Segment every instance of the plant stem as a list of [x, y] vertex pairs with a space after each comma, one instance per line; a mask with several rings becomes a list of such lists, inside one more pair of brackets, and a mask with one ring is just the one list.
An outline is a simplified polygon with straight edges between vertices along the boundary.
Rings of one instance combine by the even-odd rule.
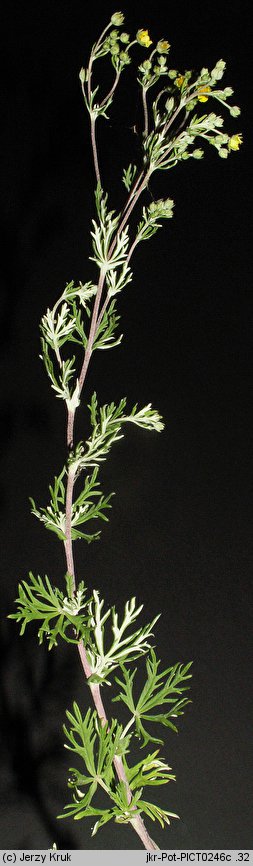
[[[97, 326], [98, 328], [100, 324], [103, 319], [105, 313], [109, 302], [110, 300], [110, 296], [111, 295], [107, 294], [97, 320]], [[134, 250], [139, 242], [139, 239], [136, 238], [131, 247], [129, 251], [127, 256], [126, 263], [129, 264], [130, 259], [134, 251]]]
[[150, 169], [147, 169], [146, 174], [145, 174], [140, 186], [137, 189], [133, 196], [129, 200], [125, 207], [125, 211], [117, 231], [117, 234], [114, 239], [109, 250], [108, 257], [109, 259], [116, 245], [117, 236], [123, 229], [140, 195], [145, 188], [147, 186], [150, 174]]
[[70, 450], [72, 449], [73, 443], [73, 436], [74, 416], [74, 412], [70, 410], [68, 410], [67, 427], [67, 445]]
[[[66, 499], [66, 539], [64, 543], [65, 549], [67, 568], [68, 572], [73, 577], [73, 594], [75, 590], [76, 583], [71, 532], [72, 501], [75, 478], [75, 471], [70, 464], [68, 472]], [[137, 815], [129, 822], [141, 840], [144, 846], [148, 850], [158, 850], [156, 843], [151, 839], [140, 815]], [[91, 683], [89, 686], [98, 715], [103, 725], [107, 723], [107, 717], [101, 696], [99, 684]], [[122, 760], [120, 756], [115, 756], [114, 761], [115, 770], [119, 779], [125, 782], [127, 793], [128, 802], [131, 803], [131, 790], [125, 772]], [[84, 645], [81, 640], [78, 644], [78, 651], [84, 672], [87, 679], [91, 676], [92, 671], [88, 661]], [[74, 411], [68, 415], [68, 431], [67, 436], [69, 449], [73, 444]], [[100, 297], [103, 288], [102, 273], [100, 276]]]
[[129, 721], [126, 725], [122, 733], [122, 738], [124, 738], [125, 737], [127, 732], [134, 723], [135, 719], [135, 716], [132, 716]]
[[[140, 815], [137, 815], [129, 822], [135, 831], [139, 836], [146, 850], [160, 850], [156, 844], [151, 838]], [[108, 722], [105, 709], [101, 697], [100, 688], [98, 684], [90, 684], [90, 689], [97, 712], [103, 726]], [[124, 782], [126, 786], [128, 803], [130, 806], [132, 796], [131, 789], [128, 782], [122, 760], [121, 756], [115, 756], [113, 762], [119, 780]], [[78, 645], [78, 649], [82, 665], [87, 679], [92, 673], [83, 644], [81, 641]]]
[[[170, 128], [176, 117], [180, 112], [182, 110], [186, 107], [188, 103], [192, 101], [198, 94], [199, 90], [195, 90], [188, 98], [185, 98], [183, 102], [180, 102], [180, 104], [168, 122], [165, 126], [163, 131], [163, 135], [166, 135], [169, 128]], [[179, 128], [180, 129], [181, 128], [181, 124]]]
[[[73, 594], [76, 586], [71, 529], [73, 491], [75, 480], [75, 470], [70, 464], [68, 470], [66, 497], [66, 517], [65, 530], [66, 538], [64, 543], [68, 573], [73, 577]], [[79, 378], [79, 396], [82, 390], [91, 357], [93, 344], [96, 333], [99, 313], [99, 308], [105, 280], [105, 270], [101, 268], [97, 291], [94, 304], [89, 334], [84, 359]], [[108, 259], [112, 255], [117, 239], [117, 234], [121, 232], [141, 193], [147, 184], [149, 172], [147, 171], [139, 186], [135, 185], [135, 191], [128, 200], [117, 232], [108, 253]], [[157, 845], [151, 838], [140, 815], [133, 817], [129, 822], [141, 840], [146, 850], [159, 850]], [[98, 715], [103, 725], [108, 722], [101, 696], [99, 684], [91, 683], [89, 686]], [[131, 804], [132, 795], [121, 756], [115, 756], [114, 761], [115, 770], [120, 781], [124, 781], [126, 786], [128, 803]], [[78, 650], [83, 669], [87, 679], [91, 676], [92, 672], [83, 643], [81, 640], [78, 644]], [[73, 439], [75, 412], [69, 410], [67, 422], [67, 444], [70, 451], [73, 447]], [[93, 155], [97, 152], [93, 150]]]
[[[86, 376], [92, 352], [92, 348], [97, 328], [98, 322], [102, 320], [99, 316], [99, 307], [104, 285], [105, 275], [105, 271], [101, 268], [97, 292], [94, 305], [89, 335], [84, 358], [83, 364], [79, 378], [79, 395], [81, 392]], [[146, 186], [149, 178], [149, 170], [147, 170], [141, 184], [137, 189], [133, 197], [129, 201], [119, 226], [117, 232], [108, 252], [108, 259], [110, 259], [116, 244], [117, 236], [122, 230], [140, 195]]]
[[75, 590], [76, 585], [75, 578], [75, 574], [73, 554], [73, 549], [71, 533], [72, 504], [73, 496], [73, 490], [75, 479], [75, 472], [70, 464], [68, 471], [67, 483], [66, 496], [66, 507], [65, 530], [66, 539], [64, 543], [66, 556], [67, 567], [68, 573], [72, 576], [73, 580], [73, 593]]
[[129, 195], [122, 212], [122, 216], [123, 216], [127, 208], [129, 203], [134, 195], [135, 195], [136, 189], [141, 181], [142, 177], [143, 177], [144, 171], [142, 170], [138, 176], [134, 184], [134, 185], [130, 191]]
[[93, 155], [95, 172], [96, 176], [97, 183], [101, 183], [101, 179], [98, 160], [97, 146], [96, 143], [96, 135], [95, 131], [96, 117], [95, 118], [93, 114], [91, 114], [91, 138]]
[[134, 250], [140, 241], [141, 240], [137, 237], [136, 237], [132, 244], [128, 253], [127, 260], [127, 264], [128, 264], [132, 255], [134, 251]]
[[105, 275], [105, 271], [101, 270], [98, 285], [96, 296], [94, 304], [89, 335], [87, 344], [83, 363], [81, 371], [79, 378], [79, 389], [80, 395], [82, 389], [87, 372], [88, 367], [92, 351], [93, 344], [97, 326], [97, 320], [99, 311], [99, 307], [104, 284]]
[[91, 139], [94, 165], [97, 182], [101, 182], [99, 169], [95, 130], [96, 116], [93, 112], [91, 107], [92, 105], [91, 76], [92, 78], [92, 68], [94, 55], [92, 50], [90, 57], [87, 72], [87, 78], [88, 98], [90, 118], [91, 130]]
[[168, 129], [170, 128], [174, 121], [177, 116], [180, 112], [185, 106], [185, 102], [184, 104], [180, 103], [180, 104], [168, 122], [164, 127], [163, 132], [162, 131], [163, 138], [167, 133]]
[[114, 92], [118, 83], [120, 76], [120, 72], [117, 72], [115, 78], [113, 85], [112, 85], [111, 89], [106, 96], [105, 96], [100, 104], [100, 107], [104, 105], [110, 98]]
[[148, 116], [147, 97], [147, 92], [145, 88], [143, 86], [142, 91], [143, 110], [144, 112], [144, 134], [145, 138], [148, 134]]

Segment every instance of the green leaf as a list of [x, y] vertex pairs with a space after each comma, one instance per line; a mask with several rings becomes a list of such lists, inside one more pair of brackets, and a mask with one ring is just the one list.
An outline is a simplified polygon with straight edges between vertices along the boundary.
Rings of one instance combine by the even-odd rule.
[[[84, 533], [78, 527], [92, 520], [101, 519], [106, 522], [109, 521], [106, 512], [111, 508], [110, 501], [113, 495], [113, 492], [106, 497], [102, 495], [99, 481], [97, 481], [98, 467], [95, 467], [93, 473], [85, 478], [84, 486], [77, 498], [72, 502], [71, 533], [72, 540], [83, 538], [89, 543], [100, 538], [100, 531], [93, 533]], [[33, 499], [31, 497], [32, 512], [45, 526], [49, 530], [55, 532], [61, 541], [65, 541], [66, 517], [66, 489], [63, 481], [67, 473], [65, 466], [59, 476], [54, 478], [54, 485], [50, 485], [49, 488], [51, 498], [49, 506], [37, 508]], [[69, 463], [73, 468], [73, 474], [76, 475], [80, 469], [80, 461], [78, 462], [75, 455], [81, 451], [77, 449], [75, 453], [70, 456]]]
[[[84, 718], [77, 704], [73, 703], [73, 712], [66, 711], [70, 727], [64, 726], [64, 731], [67, 738], [66, 748], [75, 753], [84, 764], [86, 769], [85, 774], [74, 768], [70, 768], [71, 777], [68, 783], [73, 792], [73, 801], [65, 806], [63, 814], [58, 818], [71, 817], [77, 820], [95, 815], [98, 819], [93, 829], [92, 835], [96, 834], [97, 830], [112, 819], [118, 823], [129, 823], [133, 818], [144, 812], [153, 820], [157, 819], [162, 826], [170, 823], [170, 817], [177, 817], [174, 813], [164, 810], [159, 806], [141, 799], [144, 786], [156, 786], [166, 784], [175, 778], [167, 764], [158, 755], [158, 750], [144, 757], [138, 764], [128, 768], [126, 756], [129, 750], [131, 735], [126, 736], [116, 719], [112, 719], [109, 727], [108, 720], [103, 725], [95, 711], [88, 710]], [[113, 804], [106, 809], [101, 809], [92, 801], [100, 786], [105, 791]], [[117, 781], [114, 760], [121, 756], [127, 781]], [[132, 797], [129, 803], [129, 789]]]
[[[118, 695], [111, 700], [116, 701], [123, 701], [128, 707], [132, 716], [132, 723], [134, 723], [137, 736], [143, 739], [142, 749], [149, 741], [163, 744], [163, 740], [153, 736], [145, 728], [142, 720], [159, 723], [177, 732], [177, 728], [173, 720], [183, 714], [184, 708], [191, 701], [182, 695], [189, 686], [184, 684], [192, 675], [188, 673], [192, 663], [184, 665], [179, 663], [159, 673], [158, 669], [160, 664], [152, 647], [146, 662], [147, 679], [138, 700], [134, 699], [133, 691], [134, 677], [137, 669], [130, 674], [127, 668], [122, 663], [120, 666], [124, 677], [123, 681], [115, 676], [115, 680], [121, 689]], [[156, 707], [162, 706], [170, 703], [170, 710], [156, 714], [151, 711]]]
[[127, 766], [125, 761], [124, 765], [127, 777], [131, 790], [145, 786], [156, 786], [166, 784], [171, 780], [175, 781], [175, 775], [170, 773], [171, 768], [161, 759], [158, 758], [159, 750], [156, 751], [146, 756], [138, 763], [131, 767]]
[[29, 576], [29, 582], [23, 580], [19, 585], [19, 595], [16, 601], [18, 612], [9, 615], [9, 618], [21, 623], [21, 634], [23, 634], [28, 623], [34, 621], [41, 622], [38, 634], [40, 645], [46, 637], [49, 650], [57, 644], [57, 638], [62, 637], [67, 643], [77, 643], [82, 638], [87, 639], [89, 632], [89, 599], [85, 598], [86, 590], [82, 581], [76, 591], [72, 591], [72, 579], [70, 575], [66, 575], [67, 596], [59, 589], [51, 584], [47, 575], [43, 580], [40, 576], [36, 577], [30, 571]]
[[75, 373], [75, 355], [70, 359], [61, 362], [61, 366], [56, 376], [54, 364], [51, 357], [50, 357], [48, 345], [45, 339], [41, 338], [42, 351], [42, 355], [40, 356], [43, 361], [53, 389], [56, 393], [57, 397], [65, 400], [67, 404], [73, 402], [73, 396], [75, 401], [75, 406], [79, 405], [79, 400], [76, 383], [73, 389], [70, 387]]
[[[91, 233], [94, 256], [90, 257], [105, 274], [109, 271], [122, 266], [126, 263], [127, 253], [129, 244], [128, 231], [128, 225], [114, 237], [119, 223], [120, 215], [115, 215], [115, 211], [108, 211], [107, 204], [108, 198], [108, 194], [104, 194], [100, 184], [98, 184], [95, 193], [96, 206], [98, 217], [98, 222], [92, 219], [93, 230]], [[110, 250], [113, 239], [115, 242], [113, 251]]]
[[128, 168], [123, 170], [123, 177], [122, 179], [123, 183], [127, 190], [129, 192], [133, 182], [135, 176], [137, 171], [137, 166], [130, 163], [128, 167]]
[[95, 391], [89, 406], [91, 422], [93, 428], [91, 436], [86, 441], [86, 451], [83, 444], [79, 443], [71, 458], [76, 473], [82, 469], [91, 466], [98, 467], [100, 463], [104, 461], [113, 443], [124, 437], [121, 431], [122, 425], [128, 422], [133, 423], [144, 429], [153, 430], [160, 432], [164, 427], [161, 417], [156, 410], [153, 409], [150, 403], [139, 410], [136, 403], [129, 414], [125, 414], [126, 402], [126, 398], [121, 399], [117, 406], [114, 402], [105, 405], [99, 408]]
[[[143, 654], [150, 648], [149, 638], [154, 634], [152, 630], [160, 615], [155, 617], [151, 623], [127, 634], [128, 629], [132, 626], [144, 605], [136, 606], [135, 596], [126, 602], [121, 625], [114, 606], [103, 613], [104, 599], [99, 600], [99, 592], [93, 589], [93, 598], [89, 605], [90, 619], [90, 625], [92, 632], [92, 636], [86, 649], [88, 659], [92, 672], [88, 682], [105, 682], [110, 684], [108, 677], [115, 668], [126, 661], [131, 661]], [[109, 648], [105, 648], [105, 623], [109, 618], [113, 639]], [[109, 635], [106, 641], [109, 645]]]
[[[67, 302], [66, 301], [61, 304], [60, 311], [56, 314], [55, 307], [53, 311], [48, 308], [46, 313], [42, 318], [40, 327], [45, 341], [55, 350], [61, 347], [69, 338], [75, 327], [75, 322], [71, 315]], [[59, 304], [56, 305], [59, 309]]]
[[142, 240], [148, 239], [157, 231], [161, 224], [158, 220], [172, 218], [174, 203], [172, 199], [162, 200], [154, 201], [146, 208], [143, 208], [142, 219], [137, 228], [137, 238], [139, 243]]
[[[99, 784], [108, 794], [110, 799], [114, 799], [115, 779], [115, 771], [113, 763], [115, 757], [125, 755], [128, 751], [130, 739], [130, 735], [124, 737], [122, 734], [123, 728], [116, 719], [112, 719], [109, 726], [107, 721], [103, 726], [96, 712], [89, 708], [84, 718], [76, 702], [73, 703], [73, 712], [65, 711], [71, 727], [64, 725], [64, 732], [67, 739], [66, 748], [74, 753], [84, 762], [88, 775], [80, 773], [80, 771], [74, 768], [69, 769], [72, 775], [68, 783], [74, 792], [74, 801], [65, 807], [65, 813], [78, 819], [91, 816], [90, 805]], [[104, 819], [100, 824], [104, 823], [105, 815], [109, 814], [107, 810], [97, 810], [92, 813], [98, 814]], [[81, 788], [89, 786], [89, 791], [85, 795]], [[59, 816], [64, 818], [67, 814]]]
[[107, 311], [106, 310], [103, 317], [98, 327], [96, 332], [96, 336], [93, 345], [93, 351], [96, 349], [109, 349], [116, 346], [120, 344], [122, 339], [122, 333], [116, 340], [114, 335], [120, 319], [120, 316], [116, 314], [115, 307], [116, 302], [113, 300], [110, 305]]
[[163, 829], [165, 824], [170, 825], [170, 818], [178, 818], [179, 816], [171, 811], [165, 810], [155, 804], [139, 799], [139, 805], [140, 809], [149, 817], [154, 821], [158, 820]]

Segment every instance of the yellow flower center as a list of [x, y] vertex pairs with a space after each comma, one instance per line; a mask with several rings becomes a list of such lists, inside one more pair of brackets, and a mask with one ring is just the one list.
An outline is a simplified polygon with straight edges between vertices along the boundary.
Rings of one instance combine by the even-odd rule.
[[167, 40], [159, 40], [157, 47], [158, 51], [162, 53], [162, 52], [166, 52], [169, 50], [170, 46], [170, 45]]
[[152, 40], [151, 40], [149, 35], [148, 30], [140, 29], [142, 30], [138, 30], [136, 37], [138, 42], [144, 47], [148, 47], [152, 44]]
[[175, 80], [176, 85], [181, 88], [184, 82], [185, 78], [183, 75], [179, 75], [181, 76], [178, 76]]
[[202, 86], [198, 91], [198, 100], [201, 102], [205, 102], [208, 100], [208, 96], [204, 94], [211, 92], [211, 90], [210, 86], [206, 85], [207, 86]]

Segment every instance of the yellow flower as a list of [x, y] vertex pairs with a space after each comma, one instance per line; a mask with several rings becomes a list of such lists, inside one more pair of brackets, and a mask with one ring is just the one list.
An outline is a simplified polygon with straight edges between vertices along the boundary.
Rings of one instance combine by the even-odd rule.
[[160, 53], [166, 53], [169, 51], [170, 45], [167, 40], [165, 40], [161, 39], [157, 44], [157, 51]]
[[210, 86], [206, 85], [207, 86], [202, 86], [198, 91], [198, 100], [201, 102], [205, 102], [208, 100], [208, 96], [205, 95], [205, 94], [210, 92], [211, 90]]
[[148, 30], [141, 29], [137, 31], [136, 37], [137, 41], [143, 46], [147, 48], [152, 44], [152, 40], [151, 40], [149, 35]]
[[228, 142], [228, 148], [229, 150], [238, 151], [240, 146], [241, 145], [243, 140], [242, 138], [242, 134], [240, 132], [239, 134], [235, 134], [231, 136]]
[[180, 88], [181, 88], [184, 82], [185, 78], [183, 75], [178, 76], [175, 80], [175, 84]]

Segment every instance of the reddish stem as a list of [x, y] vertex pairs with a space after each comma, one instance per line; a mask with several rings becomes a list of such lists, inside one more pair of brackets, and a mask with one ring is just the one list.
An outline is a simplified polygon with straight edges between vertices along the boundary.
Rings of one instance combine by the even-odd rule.
[[65, 536], [64, 544], [65, 548], [67, 567], [68, 573], [72, 576], [73, 580], [72, 590], [75, 591], [75, 574], [73, 554], [73, 550], [71, 533], [72, 533], [71, 527], [72, 519], [72, 509], [73, 491], [75, 479], [75, 471], [73, 471], [73, 467], [70, 465], [69, 467], [67, 480], [66, 499]]
[[[156, 844], [151, 838], [140, 815], [137, 815], [129, 822], [142, 841], [146, 850], [160, 850]], [[91, 683], [89, 686], [97, 712], [103, 726], [108, 722], [105, 709], [102, 701], [99, 684]], [[115, 756], [113, 760], [114, 765], [119, 781], [123, 781], [126, 786], [128, 804], [131, 805], [132, 793], [126, 775], [121, 756]], [[78, 649], [82, 665], [87, 679], [91, 674], [92, 672], [89, 664], [84, 646], [81, 641], [78, 645]], [[136, 808], [137, 807], [133, 807], [133, 813]]]
[[[75, 470], [70, 462], [68, 473], [66, 496], [66, 519], [65, 532], [66, 538], [64, 543], [66, 556], [67, 568], [73, 579], [73, 593], [76, 585], [71, 532], [73, 490], [75, 481]], [[82, 367], [79, 379], [79, 396], [82, 390], [89, 364], [97, 328], [99, 313], [99, 308], [105, 280], [105, 271], [101, 269], [91, 322], [89, 335]], [[158, 850], [156, 843], [151, 839], [140, 815], [136, 815], [130, 821], [133, 828], [140, 838], [146, 850]], [[118, 231], [121, 232], [141, 193], [147, 184], [148, 172], [144, 177], [140, 186], [131, 194], [126, 205]], [[90, 682], [89, 686], [98, 715], [103, 725], [108, 722], [101, 696], [99, 684]], [[115, 770], [120, 781], [124, 781], [126, 786], [128, 803], [131, 804], [132, 795], [121, 756], [115, 756], [114, 761]], [[87, 680], [92, 672], [83, 642], [81, 640], [78, 644], [78, 650], [83, 669]], [[69, 450], [73, 450], [73, 437], [75, 414], [76, 410], [68, 411], [67, 442]], [[117, 241], [116, 235], [108, 253], [108, 259], [111, 256]], [[133, 812], [137, 808], [133, 806]]]

